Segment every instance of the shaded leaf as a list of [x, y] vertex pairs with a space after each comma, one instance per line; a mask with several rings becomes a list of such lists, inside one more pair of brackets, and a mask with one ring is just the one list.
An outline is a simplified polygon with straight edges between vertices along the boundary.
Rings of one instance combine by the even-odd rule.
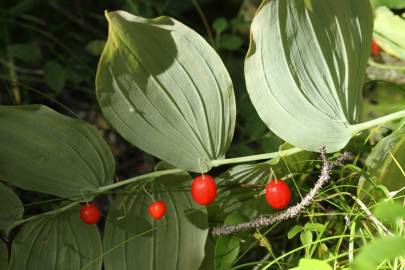
[[383, 260], [396, 258], [396, 257], [405, 255], [405, 238], [398, 236], [384, 236], [371, 242], [361, 250], [355, 258], [351, 269], [356, 270], [373, 270], [377, 269], [377, 267]]
[[[373, 149], [366, 160], [366, 164], [369, 168], [370, 174], [377, 178], [377, 183], [383, 184], [387, 188], [392, 191], [402, 188], [405, 184], [405, 176], [402, 172], [405, 168], [405, 126], [398, 129], [391, 134], [381, 139]], [[399, 168], [392, 157], [393, 155], [398, 162], [400, 166]]]
[[220, 17], [215, 19], [212, 26], [213, 26], [213, 28], [217, 34], [220, 34], [225, 31], [228, 27], [228, 22], [225, 17]]
[[8, 268], [8, 260], [9, 262], [8, 253], [8, 249], [6, 243], [0, 240], [0, 270], [7, 270]]
[[115, 163], [109, 147], [95, 128], [82, 121], [62, 115], [45, 106], [39, 105], [30, 105], [28, 106], [0, 106], [0, 179], [6, 181], [24, 189], [47, 193], [62, 197], [82, 196], [90, 191], [96, 190], [101, 186], [111, 184], [113, 180], [115, 171]]
[[18, 59], [28, 62], [39, 60], [42, 57], [41, 52], [38, 47], [27, 43], [28, 44], [13, 44], [7, 47], [7, 50], [10, 55]]
[[298, 147], [306, 150], [319, 151], [319, 146], [324, 144], [329, 152], [337, 151], [344, 147], [358, 128], [352, 125], [357, 124], [361, 111], [363, 77], [370, 50], [372, 26], [372, 11], [368, 0], [350, 1], [352, 0], [332, 1], [312, 0], [310, 4], [306, 1], [264, 1], [252, 22], [250, 47], [245, 62], [245, 74], [248, 93], [261, 119], [277, 136]]
[[24, 210], [23, 204], [15, 193], [4, 185], [5, 184], [0, 183], [0, 231], [5, 231], [6, 233], [14, 227], [14, 223], [22, 218]]
[[86, 45], [86, 50], [92, 54], [92, 55], [97, 56], [101, 55], [104, 48], [106, 44], [106, 41], [104, 40], [94, 40], [90, 42]]
[[237, 237], [229, 235], [227, 236], [221, 236], [217, 238], [215, 246], [215, 270], [224, 270], [229, 269], [237, 258], [237, 257], [239, 253], [240, 245], [240, 241]]
[[243, 43], [243, 39], [239, 36], [234, 34], [226, 34], [222, 35], [220, 40], [219, 47], [223, 49], [230, 50], [236, 50], [240, 49]]
[[79, 207], [75, 207], [71, 209], [55, 216], [47, 216], [25, 224], [22, 229], [17, 235], [12, 244], [10, 264], [10, 270], [36, 270], [40, 269], [49, 270], [59, 269], [72, 270], [82, 269], [82, 267], [89, 270], [100, 270], [102, 263], [102, 245], [99, 233], [96, 225], [89, 225], [85, 224], [80, 220], [79, 213]]
[[67, 78], [66, 70], [59, 64], [56, 62], [50, 61], [48, 62], [47, 62], [44, 68], [44, 79], [47, 85], [58, 94], [60, 94], [65, 84], [65, 82]]
[[220, 58], [204, 39], [188, 27], [169, 17], [161, 17], [151, 20], [135, 16], [123, 11], [106, 13], [109, 24], [109, 35], [107, 43], [99, 63], [96, 81], [97, 97], [101, 108], [105, 116], [118, 132], [127, 140], [141, 149], [177, 167], [196, 172], [207, 171], [209, 160], [223, 158], [232, 138], [235, 124], [235, 104], [232, 83], [228, 73]]
[[130, 195], [120, 195], [118, 199], [112, 206], [107, 218], [104, 236], [104, 247], [105, 251], [104, 262], [106, 270], [124, 269], [161, 270], [179, 270], [198, 269], [204, 258], [204, 250], [208, 232], [208, 219], [205, 208], [199, 210], [193, 216], [193, 223], [185, 215], [190, 215], [190, 209], [196, 207], [184, 185], [188, 185], [191, 178], [186, 174], [158, 177], [153, 181], [153, 195], [156, 200], [164, 200], [167, 205], [167, 214], [159, 221], [153, 221], [147, 212], [147, 207], [152, 201], [142, 188], [132, 187]]

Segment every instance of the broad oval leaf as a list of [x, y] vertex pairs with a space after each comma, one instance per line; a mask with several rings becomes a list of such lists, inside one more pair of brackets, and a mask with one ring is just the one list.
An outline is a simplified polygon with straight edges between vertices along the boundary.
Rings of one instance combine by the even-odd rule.
[[0, 231], [8, 232], [10, 230], [14, 227], [14, 222], [22, 218], [24, 212], [24, 208], [22, 203], [16, 194], [2, 183], [0, 183]]
[[251, 42], [245, 62], [245, 73], [247, 88], [251, 100], [263, 122], [277, 135], [288, 142], [302, 149], [314, 151], [319, 151], [320, 145], [324, 145], [329, 152], [334, 152], [344, 147], [356, 131], [351, 125], [357, 123], [361, 110], [363, 78], [370, 49], [372, 30], [372, 11], [368, 0], [347, 0], [331, 1], [319, 0], [297, 1], [274, 1], [264, 0], [252, 23], [251, 30]]
[[27, 106], [0, 106], [0, 179], [11, 183], [24, 189], [47, 193], [62, 197], [82, 196], [88, 192], [96, 190], [101, 186], [112, 183], [115, 171], [115, 163], [109, 147], [95, 128], [79, 120], [62, 115], [45, 106], [39, 105], [31, 105]]
[[147, 207], [152, 201], [141, 187], [134, 187], [127, 191], [127, 195], [121, 194], [109, 212], [104, 234], [104, 264], [106, 270], [113, 270], [118, 269], [122, 270], [131, 269], [154, 270], [181, 270], [198, 269], [204, 258], [204, 250], [208, 233], [208, 220], [206, 209], [195, 210], [196, 206], [193, 202], [189, 193], [185, 188], [184, 181], [189, 185], [190, 178], [187, 174], [160, 177], [154, 180], [154, 190], [153, 194], [156, 200], [164, 200], [167, 206], [167, 212], [164, 218], [158, 221], [152, 220], [147, 212]]
[[88, 270], [100, 270], [102, 265], [102, 245], [99, 233], [96, 225], [89, 225], [85, 224], [80, 220], [79, 213], [79, 207], [75, 207], [58, 215], [48, 216], [35, 220], [25, 224], [12, 243], [10, 266], [9, 270], [35, 270], [39, 269], [50, 270], [58, 269], [71, 270], [85, 269]]
[[124, 138], [141, 149], [177, 167], [196, 172], [206, 171], [210, 168], [206, 165], [210, 160], [223, 158], [232, 138], [235, 124], [235, 103], [232, 83], [228, 73], [220, 58], [201, 36], [183, 24], [169, 17], [161, 17], [154, 19], [146, 19], [121, 11], [106, 13], [109, 24], [109, 37], [99, 63], [96, 80], [97, 98], [105, 117]]

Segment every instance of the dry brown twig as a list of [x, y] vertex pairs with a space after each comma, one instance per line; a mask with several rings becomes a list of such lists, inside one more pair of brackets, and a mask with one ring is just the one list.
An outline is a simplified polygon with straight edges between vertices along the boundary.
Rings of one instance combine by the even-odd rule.
[[261, 216], [251, 221], [243, 223], [238, 224], [226, 225], [219, 227], [213, 228], [211, 232], [213, 236], [227, 235], [238, 232], [243, 231], [254, 229], [260, 229], [264, 227], [267, 227], [279, 221], [287, 220], [296, 216], [303, 210], [310, 205], [316, 195], [325, 184], [330, 180], [331, 170], [336, 166], [342, 165], [344, 161], [348, 160], [351, 156], [350, 152], [345, 152], [338, 158], [334, 161], [329, 161], [326, 156], [326, 150], [323, 145], [320, 149], [320, 153], [323, 164], [321, 169], [321, 173], [317, 181], [314, 186], [304, 197], [301, 202], [281, 212], [276, 213], [268, 216]]

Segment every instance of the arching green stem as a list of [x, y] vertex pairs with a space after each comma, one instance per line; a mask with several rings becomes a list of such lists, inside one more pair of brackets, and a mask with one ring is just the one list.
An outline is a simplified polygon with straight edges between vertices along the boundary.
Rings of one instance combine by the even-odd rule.
[[405, 110], [401, 110], [403, 111], [396, 112], [379, 118], [375, 119], [362, 123], [350, 126], [353, 135], [357, 135], [360, 132], [387, 122], [399, 119], [405, 117]]
[[262, 154], [248, 156], [242, 157], [233, 158], [218, 160], [212, 160], [207, 164], [211, 167], [217, 167], [223, 165], [239, 163], [254, 161], [260, 160], [271, 159], [271, 158], [287, 156], [303, 151], [304, 150], [295, 147], [290, 149], [281, 151]]

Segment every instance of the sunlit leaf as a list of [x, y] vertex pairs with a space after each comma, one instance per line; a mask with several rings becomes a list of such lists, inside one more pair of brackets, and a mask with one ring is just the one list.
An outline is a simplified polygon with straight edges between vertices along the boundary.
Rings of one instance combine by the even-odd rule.
[[300, 259], [299, 264], [299, 266], [294, 268], [290, 268], [290, 270], [332, 270], [332, 267], [327, 263], [323, 261], [315, 259]]
[[245, 74], [248, 93], [261, 119], [274, 133], [291, 144], [306, 150], [318, 151], [321, 144], [330, 152], [338, 151], [345, 146], [357, 129], [352, 126], [357, 123], [361, 114], [362, 90], [365, 69], [370, 50], [372, 27], [372, 11], [368, 0], [353, 1], [349, 0], [335, 1], [314, 0], [310, 1], [266, 1], [262, 3], [252, 23], [250, 47], [245, 62]]
[[396, 257], [405, 255], [405, 238], [398, 236], [385, 236], [375, 240], [370, 243], [361, 250], [355, 258], [351, 269], [356, 270], [373, 270], [377, 269], [377, 267], [383, 260], [396, 258]]
[[169, 17], [161, 17], [154, 19], [146, 19], [121, 11], [106, 13], [109, 24], [109, 37], [99, 63], [96, 81], [97, 97], [105, 117], [124, 138], [141, 149], [177, 167], [192, 171], [199, 172], [209, 170], [207, 164], [210, 160], [222, 158], [229, 146], [233, 135], [235, 120], [235, 103], [232, 83], [228, 73], [220, 58], [202, 37], [183, 24]]
[[378, 204], [377, 205], [373, 211], [375, 216], [380, 219], [384, 221], [386, 221], [394, 223], [400, 219], [401, 218], [405, 218], [405, 207], [402, 203], [390, 201], [385, 201]]
[[379, 46], [380, 46], [388, 53], [396, 57], [401, 58], [405, 60], [405, 18], [395, 14], [388, 8], [383, 6], [375, 10], [374, 31], [374, 36]]

